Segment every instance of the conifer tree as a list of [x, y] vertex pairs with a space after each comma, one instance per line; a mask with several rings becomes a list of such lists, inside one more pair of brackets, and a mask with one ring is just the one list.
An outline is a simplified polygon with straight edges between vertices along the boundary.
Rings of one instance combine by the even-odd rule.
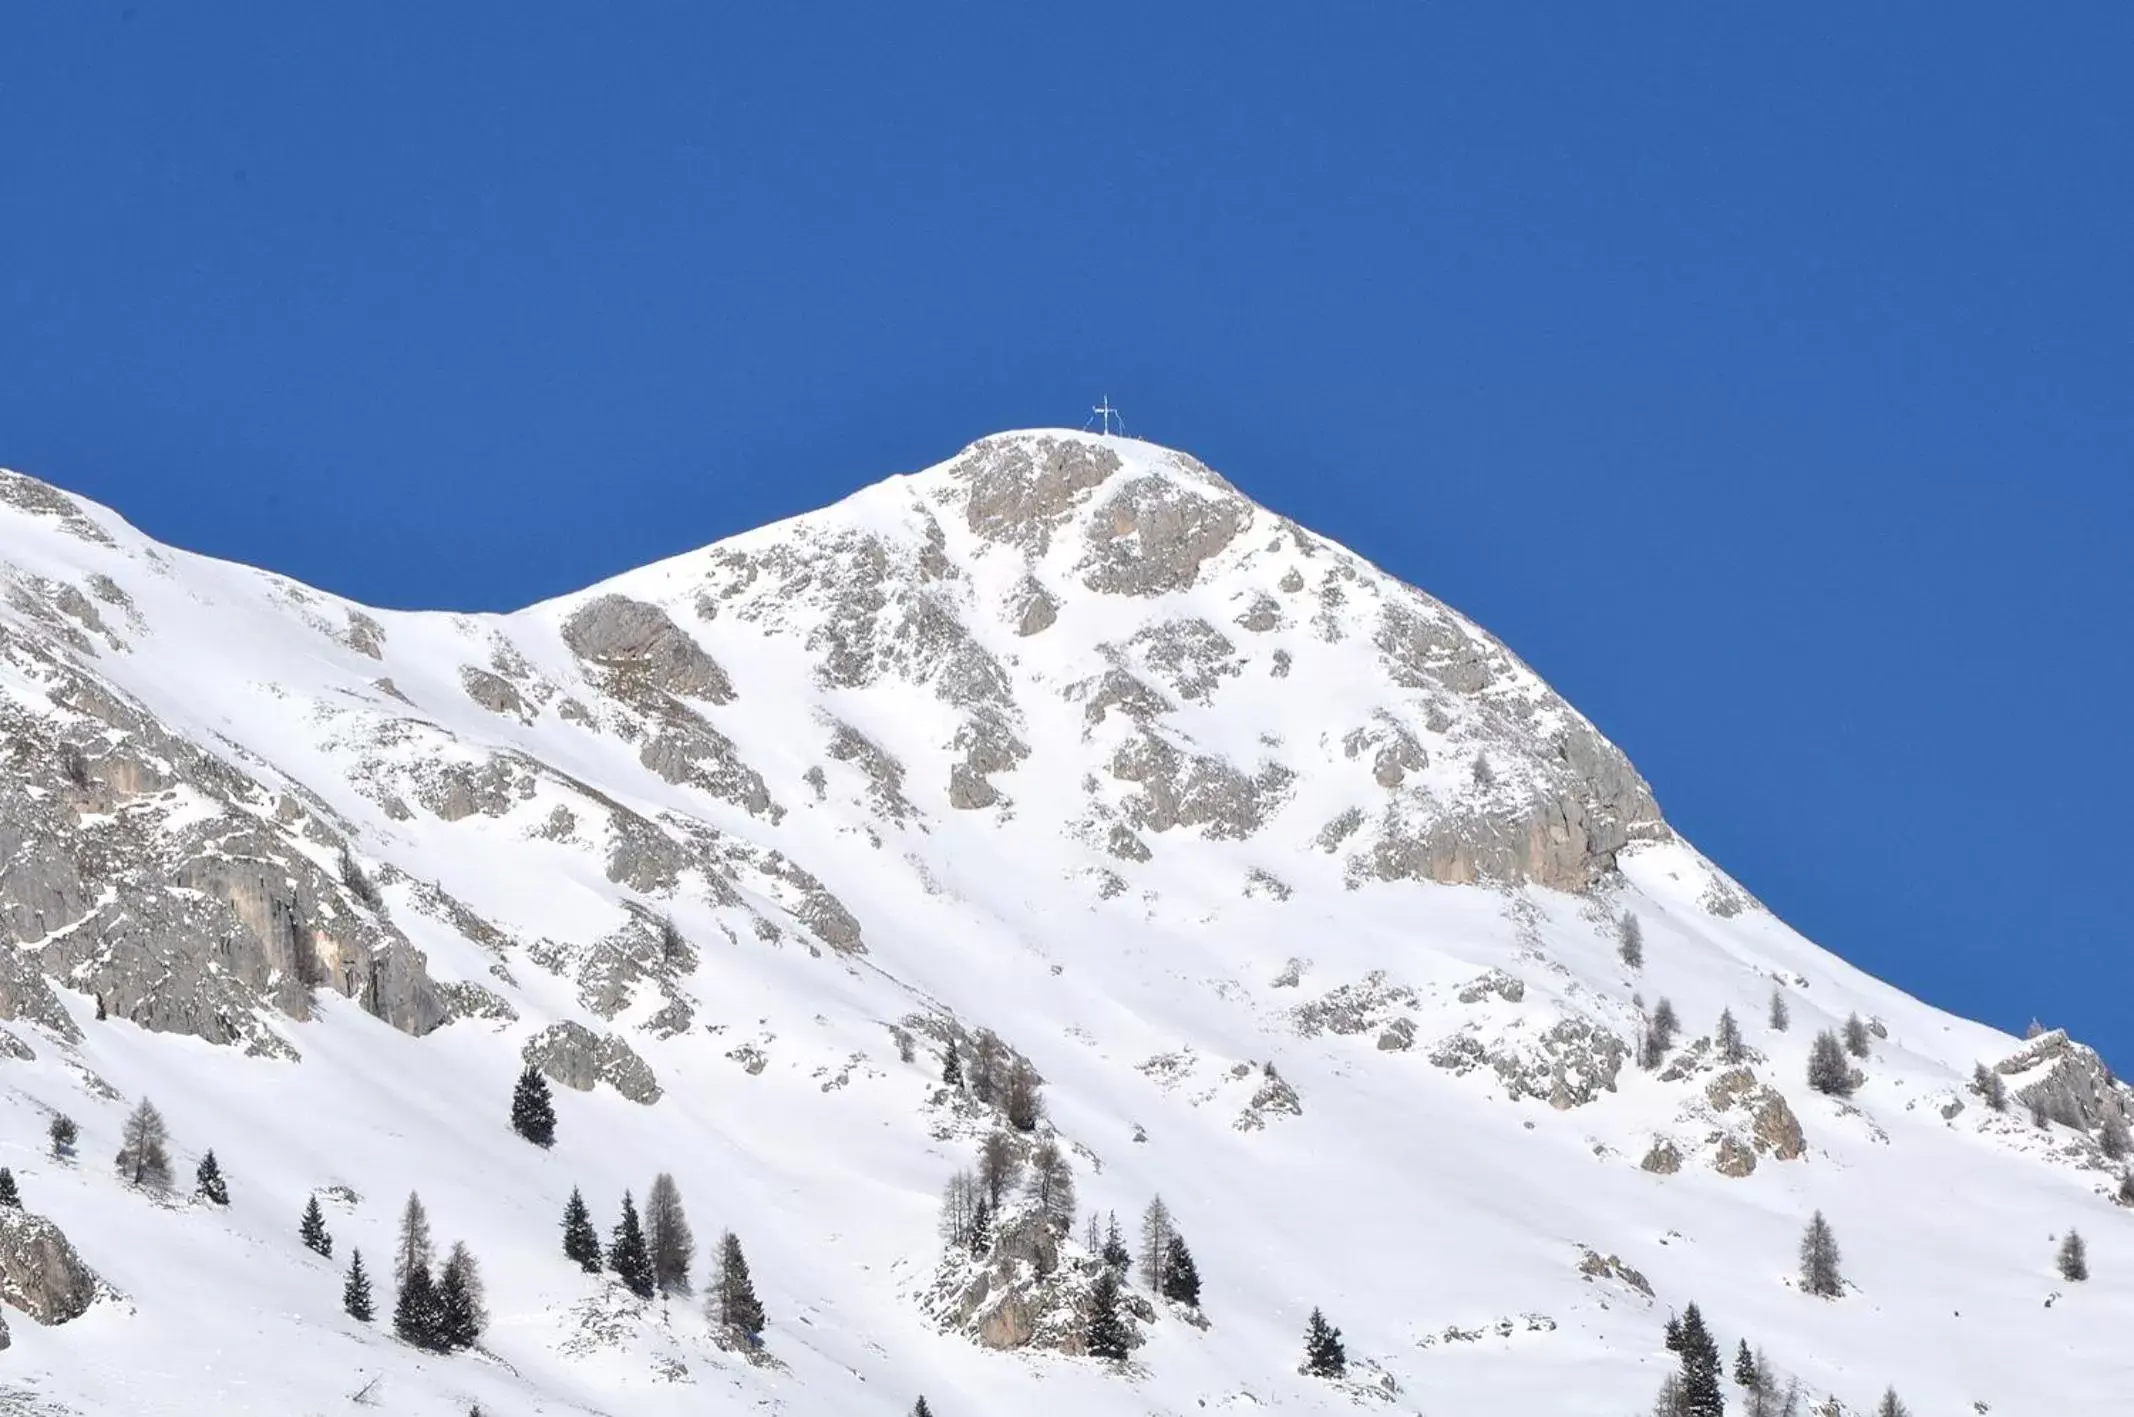
[[555, 1138], [556, 1120], [552, 1094], [546, 1080], [536, 1068], [530, 1064], [524, 1068], [515, 1087], [510, 1118], [512, 1127], [518, 1134], [538, 1146], [545, 1148], [552, 1147]]
[[755, 1343], [766, 1323], [765, 1314], [754, 1290], [747, 1263], [737, 1236], [730, 1230], [722, 1235], [716, 1278], [711, 1299], [712, 1316], [722, 1329]]
[[1043, 1101], [1039, 1091], [1040, 1084], [1033, 1068], [1019, 1057], [1010, 1069], [1002, 1106], [1012, 1127], [1026, 1133], [1034, 1130], [1043, 1113]]
[[920, 1395], [917, 1400], [912, 1410], [911, 1417], [933, 1417], [931, 1409], [923, 1395]]
[[602, 1270], [601, 1245], [579, 1188], [574, 1187], [565, 1207], [563, 1226], [563, 1253], [585, 1272], [597, 1274]]
[[371, 1282], [362, 1260], [360, 1250], [352, 1251], [350, 1266], [344, 1286], [343, 1297], [344, 1309], [349, 1316], [363, 1323], [370, 1323], [374, 1316], [374, 1308]]
[[1698, 1306], [1693, 1301], [1687, 1307], [1682, 1317], [1678, 1351], [1681, 1364], [1683, 1410], [1685, 1417], [1722, 1417], [1724, 1406], [1721, 1360], [1718, 1349], [1705, 1324]]
[[306, 1246], [323, 1257], [331, 1257], [333, 1245], [316, 1194], [308, 1198], [300, 1223], [299, 1237]]
[[1157, 1195], [1151, 1199], [1144, 1212], [1141, 1228], [1140, 1274], [1144, 1287], [1153, 1293], [1162, 1293], [1171, 1237], [1175, 1232], [1174, 1222], [1161, 1196]]
[[1716, 1042], [1721, 1060], [1730, 1066], [1740, 1064], [1746, 1058], [1746, 1048], [1737, 1022], [1729, 1009], [1723, 1009], [1716, 1029]]
[[167, 1149], [168, 1135], [165, 1123], [151, 1101], [144, 1098], [129, 1116], [122, 1131], [122, 1146], [116, 1158], [117, 1171], [132, 1185], [166, 1189], [172, 1179]]
[[74, 1154], [79, 1134], [77, 1124], [65, 1114], [58, 1114], [53, 1117], [48, 1129], [52, 1156], [60, 1161], [70, 1159]]
[[1775, 985], [1771, 993], [1768, 1014], [1768, 1025], [1774, 1032], [1786, 1032], [1790, 1025], [1790, 1012], [1786, 1002], [1782, 986]]
[[1114, 1361], [1126, 1359], [1130, 1350], [1126, 1326], [1119, 1313], [1119, 1281], [1115, 1272], [1107, 1267], [1100, 1270], [1090, 1292], [1085, 1348], [1091, 1357]]
[[608, 1266], [629, 1291], [641, 1299], [651, 1299], [656, 1287], [654, 1272], [646, 1240], [632, 1196], [626, 1190], [619, 1220], [614, 1230], [607, 1256]]
[[693, 1234], [686, 1218], [678, 1188], [670, 1173], [661, 1172], [649, 1190], [644, 1216], [647, 1245], [652, 1264], [655, 1284], [663, 1295], [688, 1294], [690, 1290], [689, 1272], [694, 1256]]
[[228, 1206], [230, 1202], [226, 1184], [213, 1151], [209, 1148], [196, 1168], [196, 1192], [205, 1200], [219, 1206]]
[[1014, 1143], [1005, 1133], [993, 1132], [986, 1137], [980, 1147], [978, 1173], [989, 1207], [997, 1213], [1008, 1189], [1015, 1182], [1021, 1163]]
[[1339, 1378], [1345, 1375], [1346, 1359], [1339, 1329], [1329, 1324], [1316, 1306], [1310, 1316], [1307, 1327], [1304, 1372], [1312, 1377]]
[[1663, 1348], [1672, 1353], [1680, 1353], [1683, 1334], [1683, 1323], [1680, 1315], [1671, 1312], [1665, 1323], [1663, 1331]]
[[393, 1320], [395, 1333], [403, 1341], [418, 1348], [436, 1350], [441, 1348], [439, 1296], [429, 1268], [424, 1266], [411, 1270], [399, 1285]]
[[[941, 1079], [944, 1084], [961, 1089], [964, 1083], [960, 1055], [956, 1040], [952, 1036], [948, 1042], [944, 1055]], [[924, 1403], [923, 1396], [920, 1400], [922, 1407]]]
[[396, 1245], [394, 1275], [396, 1287], [404, 1287], [412, 1275], [419, 1272], [426, 1276], [430, 1273], [434, 1252], [426, 1211], [416, 1193], [411, 1192], [404, 1207]]
[[2116, 1198], [2119, 1204], [2134, 1206], [2134, 1170], [2130, 1170], [2122, 1175]]
[[1855, 1011], [1849, 1015], [1843, 1027], [1843, 1040], [1846, 1051], [1854, 1057], [1864, 1059], [1870, 1055], [1871, 1047], [1869, 1030]]
[[1734, 1379], [1738, 1386], [1752, 1389], [1756, 1387], [1760, 1376], [1756, 1360], [1745, 1338], [1739, 1341], [1734, 1367]]
[[1680, 1373], [1671, 1373], [1664, 1375], [1652, 1409], [1652, 1417], [1685, 1417], [1686, 1407]]
[[0, 1168], [0, 1207], [21, 1210], [22, 1205], [16, 1180], [10, 1168]]
[[2099, 1126], [2098, 1137], [2099, 1148], [2107, 1158], [2113, 1160], [2125, 1159], [2129, 1150], [2129, 1132], [2126, 1122], [2116, 1113], [2107, 1113]]
[[2063, 1279], [2073, 1282], [2087, 1281], [2090, 1276], [2086, 1258], [2086, 1245], [2079, 1233], [2070, 1229], [2063, 1239], [2057, 1254], [2057, 1267]]
[[1110, 1212], [1100, 1254], [1105, 1263], [1123, 1277], [1132, 1266], [1132, 1257], [1123, 1240], [1116, 1212]]
[[1909, 1410], [1891, 1387], [1887, 1389], [1875, 1411], [1875, 1417], [1910, 1417]]
[[1807, 1072], [1807, 1081], [1812, 1088], [1828, 1095], [1843, 1097], [1850, 1096], [1854, 1089], [1851, 1072], [1841, 1041], [1835, 1033], [1826, 1029], [1819, 1033], [1812, 1044]]
[[2007, 1096], [2005, 1084], [2000, 1074], [1981, 1062], [1975, 1066], [1972, 1089], [1979, 1094], [1989, 1108], [1996, 1113], [2005, 1112], [2007, 1105]]
[[1819, 1210], [1814, 1213], [1802, 1239], [1800, 1251], [1802, 1288], [1805, 1292], [1819, 1297], [1836, 1298], [1842, 1294], [1839, 1250], [1831, 1228]]
[[989, 1105], [997, 1101], [1006, 1080], [1006, 1050], [1000, 1039], [989, 1029], [981, 1029], [975, 1036], [966, 1075], [971, 1098]]
[[1026, 1191], [1050, 1225], [1063, 1234], [1070, 1230], [1075, 1206], [1074, 1180], [1071, 1166], [1057, 1144], [1049, 1139], [1039, 1143], [1032, 1154]]
[[1170, 1238], [1164, 1270], [1162, 1295], [1167, 1299], [1189, 1306], [1198, 1306], [1201, 1287], [1196, 1265], [1182, 1235], [1174, 1233]]
[[477, 1344], [487, 1318], [483, 1305], [483, 1292], [475, 1259], [464, 1243], [456, 1241], [443, 1267], [437, 1288], [437, 1339], [439, 1346], [448, 1349], [467, 1349]]
[[1627, 912], [1621, 917], [1619, 928], [1619, 956], [1627, 966], [1633, 969], [1642, 968], [1644, 962], [1642, 928], [1639, 919], [1635, 914]]
[[974, 1207], [967, 1245], [972, 1256], [983, 1258], [988, 1252], [991, 1246], [993, 1209], [981, 1194]]

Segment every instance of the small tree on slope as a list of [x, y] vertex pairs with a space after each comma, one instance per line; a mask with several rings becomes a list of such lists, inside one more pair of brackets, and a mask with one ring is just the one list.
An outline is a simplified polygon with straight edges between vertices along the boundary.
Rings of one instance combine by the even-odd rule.
[[442, 1348], [439, 1297], [429, 1269], [425, 1266], [410, 1271], [399, 1285], [393, 1320], [395, 1334], [403, 1341], [418, 1348], [436, 1350]]
[[478, 1341], [487, 1319], [483, 1304], [483, 1292], [476, 1261], [464, 1244], [456, 1241], [444, 1265], [437, 1292], [437, 1339], [441, 1346], [450, 1349], [472, 1348]]
[[1768, 1016], [1768, 1025], [1774, 1032], [1786, 1032], [1790, 1025], [1790, 1012], [1781, 986], [1774, 986], [1770, 998]]
[[0, 1207], [20, 1210], [22, 1205], [17, 1183], [10, 1168], [0, 1168]]
[[427, 1278], [434, 1256], [434, 1251], [426, 1211], [417, 1193], [411, 1192], [404, 1208], [396, 1244], [394, 1275], [396, 1286], [404, 1287], [412, 1275], [419, 1272]]
[[211, 1204], [227, 1207], [230, 1202], [226, 1184], [213, 1151], [209, 1149], [204, 1155], [196, 1170], [196, 1193]]
[[1201, 1287], [1196, 1264], [1182, 1235], [1174, 1234], [1170, 1239], [1162, 1289], [1163, 1296], [1173, 1302], [1198, 1307]]
[[622, 1204], [621, 1216], [614, 1230], [608, 1252], [608, 1267], [631, 1293], [642, 1299], [649, 1299], [655, 1291], [655, 1277], [645, 1237], [632, 1196], [626, 1191]]
[[1636, 914], [1626, 912], [1621, 918], [1619, 926], [1619, 956], [1626, 965], [1633, 969], [1642, 968], [1644, 961], [1642, 927]]
[[1106, 1267], [1100, 1270], [1090, 1293], [1090, 1305], [1085, 1347], [1090, 1356], [1113, 1361], [1122, 1360], [1128, 1356], [1129, 1346], [1127, 1330], [1119, 1312], [1119, 1280], [1114, 1271]]
[[1315, 1307], [1310, 1316], [1307, 1327], [1304, 1372], [1308, 1375], [1325, 1378], [1340, 1378], [1346, 1374], [1346, 1357], [1339, 1330], [1328, 1323], [1319, 1309]]
[[1813, 1215], [1803, 1236], [1800, 1250], [1802, 1287], [1805, 1292], [1819, 1297], [1836, 1298], [1842, 1294], [1839, 1250], [1831, 1228], [1819, 1209]]
[[1982, 1098], [1989, 1109], [1997, 1113], [2004, 1112], [2007, 1106], [2007, 1096], [2005, 1084], [2000, 1074], [1981, 1062], [1975, 1066], [1972, 1088]]
[[1870, 1055], [1871, 1046], [1869, 1029], [1855, 1011], [1849, 1015], [1843, 1027], [1843, 1040], [1847, 1052], [1854, 1057], [1864, 1059]]
[[754, 1344], [765, 1326], [766, 1316], [754, 1290], [747, 1262], [738, 1237], [728, 1230], [722, 1236], [716, 1277], [710, 1302], [714, 1320], [725, 1330]]
[[1827, 1095], [1849, 1097], [1854, 1089], [1850, 1066], [1841, 1041], [1833, 1031], [1825, 1030], [1817, 1035], [1812, 1045], [1807, 1071], [1807, 1081], [1812, 1088]]
[[1722, 1417], [1725, 1402], [1722, 1381], [1722, 1367], [1718, 1349], [1703, 1320], [1698, 1306], [1692, 1301], [1683, 1313], [1679, 1349], [1681, 1367], [1683, 1410], [1686, 1417]]
[[2057, 1267], [2062, 1277], [2071, 1282], [2080, 1282], [2088, 1280], [2090, 1276], [2086, 1256], [2086, 1245], [2079, 1233], [2070, 1229], [2062, 1241], [2057, 1254]]
[[167, 1150], [168, 1134], [166, 1125], [152, 1102], [144, 1098], [126, 1120], [122, 1133], [122, 1146], [116, 1157], [117, 1170], [131, 1185], [164, 1189], [171, 1183], [171, 1170]]
[[529, 1064], [522, 1072], [515, 1087], [511, 1110], [511, 1124], [514, 1131], [537, 1146], [547, 1148], [553, 1146], [556, 1129], [556, 1117], [551, 1090], [546, 1080], [536, 1068]]
[[1887, 1389], [1875, 1411], [1875, 1417], [1910, 1417], [1909, 1410], [1891, 1387]]
[[1170, 1239], [1175, 1232], [1174, 1224], [1165, 1202], [1158, 1195], [1152, 1198], [1144, 1212], [1141, 1230], [1140, 1276], [1144, 1286], [1153, 1293], [1161, 1293]]
[[1746, 1058], [1746, 1050], [1738, 1024], [1729, 1010], [1723, 1009], [1716, 1029], [1716, 1040], [1721, 1060], [1730, 1066], [1740, 1064]]
[[331, 1257], [333, 1244], [315, 1193], [308, 1200], [300, 1221], [299, 1237], [306, 1246], [323, 1257]]
[[563, 1253], [585, 1272], [597, 1274], [602, 1270], [601, 1245], [579, 1188], [574, 1187], [565, 1207], [563, 1226]]
[[54, 1116], [48, 1128], [52, 1157], [58, 1160], [67, 1160], [73, 1157], [79, 1133], [77, 1124], [68, 1116], [60, 1114]]
[[343, 1296], [344, 1310], [350, 1317], [367, 1324], [375, 1317], [371, 1280], [364, 1267], [360, 1250], [351, 1252], [351, 1262], [344, 1285]]
[[687, 1221], [678, 1187], [670, 1173], [661, 1172], [649, 1190], [644, 1219], [648, 1249], [652, 1263], [655, 1284], [663, 1295], [690, 1293], [689, 1271], [694, 1257], [693, 1234]]

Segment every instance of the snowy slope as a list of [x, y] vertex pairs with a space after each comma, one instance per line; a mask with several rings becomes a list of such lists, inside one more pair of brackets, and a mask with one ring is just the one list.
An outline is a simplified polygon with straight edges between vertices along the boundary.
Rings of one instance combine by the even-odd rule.
[[[1670, 831], [1630, 765], [1508, 651], [1448, 609], [1253, 503], [1191, 459], [1131, 440], [1020, 432], [839, 503], [508, 616], [391, 613], [153, 543], [109, 511], [0, 473], [0, 726], [15, 782], [0, 799], [0, 926], [18, 946], [0, 1006], [24, 1057], [0, 1057], [0, 1160], [111, 1288], [81, 1319], [48, 1328], [12, 1312], [0, 1390], [76, 1413], [326, 1413], [374, 1378], [390, 1412], [901, 1414], [922, 1391], [936, 1413], [1225, 1411], [1588, 1414], [1642, 1411], [1672, 1360], [1659, 1346], [1666, 1313], [1696, 1299], [1728, 1351], [1744, 1336], [1814, 1393], [1862, 1411], [1893, 1383], [1916, 1412], [2120, 1412], [2133, 1377], [2134, 1227], [2098, 1138], [2127, 1103], [2085, 1050], [2049, 1034], [2007, 1080], [2055, 1099], [2056, 1122], [1987, 1110], [1965, 1084], [2022, 1044], [1919, 1004], [1801, 939]], [[1163, 1311], [1124, 1370], [1037, 1346], [997, 1349], [945, 1319], [941, 1298], [969, 1276], [935, 1235], [937, 1195], [995, 1121], [939, 1084], [941, 1045], [990, 1027], [1042, 1074], [1051, 1127], [1072, 1147], [1080, 1205], [1132, 1219], [1160, 1192], [1196, 1250], [1207, 1325]], [[726, 1226], [743, 1237], [770, 1320], [763, 1363], [723, 1349], [695, 1304], [636, 1307], [558, 1253], [563, 1198], [581, 1186], [602, 1228], [663, 1169], [679, 1180], [702, 1249]], [[493, 1319], [481, 1353], [428, 1357], [340, 1314], [340, 1262], [357, 1245], [380, 1272], [407, 1192], [482, 1259]], [[541, 1153], [503, 1125], [523, 1049], [557, 1023], [615, 1040], [608, 1081], [558, 1093], [559, 1144]], [[168, 1116], [181, 1154], [174, 1204], [133, 1193], [109, 1171], [121, 1120], [144, 1094]], [[1881, 1029], [1849, 1103], [1802, 1082], [1812, 1036], [1857, 1012]], [[1814, 1209], [1834, 1223], [1852, 1288], [1837, 1302], [1796, 1292], [1795, 1246]], [[1316, 1304], [1346, 1333], [1354, 1381], [1337, 1386], [1296, 1373], [1304, 1318]], [[1634, 998], [1672, 1001], [1687, 1035], [1659, 1070], [1611, 1057], [1640, 1027]], [[1755, 1076], [1735, 1103], [1705, 1043], [1723, 1007], [1743, 1023]], [[232, 1180], [228, 1212], [186, 1202], [193, 1160], [211, 1145]], [[335, 1262], [297, 1244], [298, 1211], [329, 1185]], [[1750, 1115], [1770, 1088], [1806, 1147], [1788, 1159]], [[2052, 1268], [2056, 1236], [2083, 1232], [2096, 1278], [2069, 1285]], [[343, 844], [383, 889], [378, 913], [335, 884]], [[83, 1124], [79, 1160], [54, 1162], [42, 1141], [53, 1109]], [[1653, 1292], [1580, 1273], [1586, 1249], [1640, 1272]], [[1617, 920], [1642, 922], [1644, 968], [1617, 958]], [[1792, 1006], [1788, 1032], [1765, 1026], [1774, 985]], [[680, 958], [656, 949], [660, 916], [688, 940]], [[61, 743], [82, 751], [87, 782], [65, 780]], [[1666, 1141], [1680, 1169], [1644, 1167]]]

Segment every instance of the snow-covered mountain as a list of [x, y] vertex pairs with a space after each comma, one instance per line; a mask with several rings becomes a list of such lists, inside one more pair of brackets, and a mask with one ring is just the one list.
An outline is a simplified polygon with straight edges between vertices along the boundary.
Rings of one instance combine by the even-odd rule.
[[[1917, 1003], [1800, 938], [1670, 829], [1631, 764], [1508, 650], [1439, 602], [1249, 500], [1197, 461], [1138, 441], [1038, 431], [989, 437], [941, 466], [510, 616], [388, 612], [152, 542], [107, 509], [0, 472], [0, 963], [0, 1149], [29, 1214], [0, 1213], [0, 1298], [12, 1304], [0, 1412], [338, 1413], [356, 1394], [400, 1414], [906, 1413], [1184, 1414], [1205, 1411], [1617, 1414], [1645, 1410], [1666, 1371], [1666, 1315], [1697, 1301], [1729, 1356], [1744, 1338], [1814, 1396], [1863, 1412], [1892, 1384], [1916, 1413], [2116, 1413], [2133, 1400], [2134, 1214], [2116, 1205], [2127, 1096], [2090, 1051], [2054, 1032], [2024, 1043]], [[769, 1322], [758, 1351], [727, 1342], [692, 1299], [640, 1303], [562, 1257], [559, 1220], [575, 1185], [602, 1229], [662, 1171], [676, 1177], [703, 1251], [729, 1227], [744, 1241]], [[479, 1350], [440, 1357], [407, 1346], [341, 1312], [342, 1264], [358, 1246], [382, 1279], [407, 1193], [482, 1262], [491, 1321]], [[1198, 1314], [1127, 1288], [1133, 1356], [1116, 1365], [1080, 1354], [1093, 1259], [1079, 1217], [1116, 1211], [1129, 1235], [1158, 1193], [1191, 1244], [1205, 1288]], [[942, 1188], [1002, 1128], [1020, 1158], [1051, 1137], [1071, 1162], [1078, 1220], [1062, 1237], [1011, 1187], [982, 1254], [940, 1237]], [[942, 1068], [986, 1054], [983, 1029], [1041, 1077], [1045, 1120], [1025, 1134]], [[167, 1198], [126, 1186], [110, 1164], [125, 1116], [145, 1096], [169, 1119], [179, 1182]], [[1856, 1013], [1868, 1028], [1850, 1099], [1806, 1086], [1810, 1042]], [[544, 1152], [506, 1126], [513, 1081], [529, 1061], [557, 1080], [558, 1141]], [[1796, 1249], [1818, 1209], [1843, 1248], [1844, 1296], [1801, 1293]], [[1297, 1371], [1313, 1306], [1343, 1330], [1351, 1369], [1339, 1383]], [[193, 1164], [211, 1146], [230, 1182], [227, 1209], [191, 1198]], [[298, 1243], [298, 1214], [316, 1193], [337, 1246], [330, 1261]], [[2071, 1227], [2088, 1238], [2093, 1279], [2063, 1281], [2053, 1256]], [[1663, 998], [1684, 1029], [1646, 1068], [1638, 1049]], [[45, 1131], [60, 1112], [80, 1123], [78, 1155], [55, 1160]], [[1970, 1084], [1983, 1061], [2012, 1096], [1998, 1112]], [[1714, 1039], [1723, 1009], [1742, 1026], [1738, 1063]]]

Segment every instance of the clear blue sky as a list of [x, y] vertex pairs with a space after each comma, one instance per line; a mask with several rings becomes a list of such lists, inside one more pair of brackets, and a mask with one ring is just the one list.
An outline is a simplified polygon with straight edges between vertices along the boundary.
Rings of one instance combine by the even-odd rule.
[[507, 608], [827, 500], [1003, 427], [1080, 422], [1095, 395], [1112, 394], [1138, 433], [1197, 452], [1256, 496], [1457, 604], [1506, 639], [1633, 754], [1679, 827], [1810, 935], [1934, 1002], [2015, 1028], [2034, 1013], [2133, 1057], [2126, 889], [2134, 783], [2126, 732], [2134, 522], [2134, 6], [1898, 3], [1865, 7], [1382, 5], [248, 4], [77, 1], [0, 10], [0, 460], [114, 504], [151, 533], [387, 605]]

